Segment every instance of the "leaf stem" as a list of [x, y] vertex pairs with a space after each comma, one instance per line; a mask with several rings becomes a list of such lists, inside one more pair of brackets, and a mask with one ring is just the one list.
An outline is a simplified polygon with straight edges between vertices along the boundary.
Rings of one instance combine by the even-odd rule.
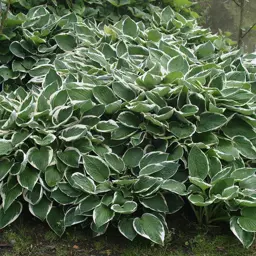
[[195, 206], [189, 201], [191, 207], [196, 217], [197, 221], [200, 225], [202, 224], [201, 215], [200, 217], [200, 212], [196, 210]]
[[256, 22], [243, 34], [242, 38], [244, 38], [249, 32], [250, 34], [250, 32], [254, 27], [255, 25], [256, 27]]
[[207, 223], [210, 224], [217, 221], [223, 221], [221, 220], [226, 221], [227, 221], [231, 218], [227, 216], [222, 216], [224, 217], [220, 217], [212, 219]]

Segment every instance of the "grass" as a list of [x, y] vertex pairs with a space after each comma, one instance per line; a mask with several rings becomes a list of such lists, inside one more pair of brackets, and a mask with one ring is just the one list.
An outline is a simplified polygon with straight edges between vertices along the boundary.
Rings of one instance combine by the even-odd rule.
[[152, 244], [142, 238], [136, 238], [134, 242], [130, 242], [121, 236], [115, 229], [111, 230], [104, 236], [93, 238], [90, 229], [70, 228], [61, 239], [53, 233], [45, 224], [33, 219], [29, 219], [22, 217], [10, 227], [3, 230], [0, 234], [0, 244], [11, 244], [11, 248], [0, 247], [0, 255], [3, 256], [94, 256], [187, 256], [256, 256], [256, 245], [247, 250], [243, 248], [239, 242], [225, 226], [221, 228], [216, 227], [200, 228], [194, 223], [189, 222], [181, 217], [169, 220], [171, 229], [170, 233], [167, 237], [166, 245], [162, 247]]

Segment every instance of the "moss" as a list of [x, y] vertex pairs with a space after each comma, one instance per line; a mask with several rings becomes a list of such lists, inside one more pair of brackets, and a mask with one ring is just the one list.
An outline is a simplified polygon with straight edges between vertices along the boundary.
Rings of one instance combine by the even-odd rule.
[[51, 231], [47, 231], [44, 236], [44, 239], [47, 241], [53, 242], [59, 240], [59, 238], [55, 233]]
[[94, 247], [95, 249], [101, 251], [99, 250], [103, 250], [104, 246], [105, 248], [104, 241], [95, 241], [94, 243]]
[[56, 256], [66, 256], [73, 255], [69, 252], [71, 251], [70, 248], [65, 247], [67, 246], [62, 245], [57, 247], [56, 248]]
[[33, 250], [33, 244], [32, 233], [28, 233], [31, 232], [25, 228], [26, 227], [20, 226], [19, 228], [14, 231], [15, 230], [10, 229], [5, 232], [4, 233], [4, 239], [9, 243], [13, 245], [13, 250], [16, 255], [22, 254], [27, 255], [28, 255], [31, 250]]
[[244, 249], [237, 239], [229, 232], [227, 226], [223, 231], [223, 228], [205, 227], [199, 228], [197, 225], [182, 219], [172, 220], [171, 226], [175, 224], [177, 227], [172, 229], [168, 236], [164, 247], [154, 245], [140, 237], [136, 238], [133, 242], [130, 242], [118, 234], [109, 232], [103, 236], [94, 239], [86, 230], [75, 228], [68, 229], [67, 233], [60, 239], [53, 232], [48, 230], [42, 223], [36, 222], [24, 222], [18, 225], [14, 225], [10, 228], [3, 231], [3, 237], [6, 242], [13, 243], [13, 249], [5, 251], [0, 250], [0, 256], [27, 256], [31, 255], [40, 256], [83, 256], [87, 255], [108, 256], [199, 256], [256, 256], [256, 245], [248, 250]]

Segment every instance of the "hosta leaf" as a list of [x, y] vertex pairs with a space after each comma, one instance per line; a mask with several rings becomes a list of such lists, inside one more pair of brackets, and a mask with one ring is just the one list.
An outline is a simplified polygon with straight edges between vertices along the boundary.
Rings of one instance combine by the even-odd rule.
[[163, 169], [165, 167], [162, 164], [158, 163], [154, 164], [150, 164], [144, 167], [140, 170], [139, 175], [149, 175], [159, 171]]
[[168, 207], [164, 197], [163, 198], [162, 194], [157, 194], [151, 197], [146, 198], [140, 198], [140, 203], [145, 207], [150, 209], [154, 211], [161, 212], [168, 212]]
[[37, 144], [41, 146], [46, 146], [54, 142], [56, 138], [57, 137], [53, 134], [47, 134], [45, 137], [41, 138], [40, 136], [34, 135], [33, 134], [32, 138], [35, 142]]
[[198, 187], [204, 191], [212, 186], [210, 185], [212, 184], [205, 183], [207, 182], [203, 182], [205, 181], [199, 178], [193, 177], [189, 177], [190, 182]]
[[169, 64], [168, 62], [168, 67], [167, 67], [169, 72], [183, 72], [181, 73], [185, 74], [187, 73], [189, 69], [189, 65], [187, 61], [181, 56], [177, 56], [170, 60]]
[[41, 184], [37, 183], [31, 192], [30, 191], [26, 191], [28, 192], [23, 195], [24, 199], [30, 203], [30, 204], [34, 205], [38, 203], [41, 199], [43, 195], [43, 186], [42, 188]]
[[256, 175], [252, 175], [254, 176], [250, 176], [246, 178], [241, 181], [240, 181], [239, 185], [241, 188], [254, 189], [256, 185]]
[[7, 155], [13, 150], [13, 146], [11, 142], [11, 141], [3, 139], [0, 139], [0, 155]]
[[59, 138], [67, 142], [73, 141], [79, 139], [85, 135], [87, 131], [87, 129], [86, 125], [74, 125], [74, 126], [67, 128], [62, 131], [61, 136], [59, 136]]
[[169, 179], [171, 180], [167, 180], [161, 185], [161, 189], [172, 192], [173, 193], [175, 193], [179, 195], [184, 195], [188, 194], [186, 192], [186, 186], [182, 183], [175, 180], [173, 180]]
[[213, 44], [209, 41], [207, 43], [200, 45], [197, 49], [196, 53], [199, 59], [200, 58], [207, 58], [212, 57], [210, 56], [214, 53], [215, 49]]
[[256, 171], [254, 168], [239, 168], [235, 170], [234, 170], [231, 174], [230, 176], [234, 178], [235, 180], [240, 181], [254, 175]]
[[92, 179], [91, 179], [80, 173], [74, 173], [71, 177], [75, 184], [83, 191], [89, 194], [94, 194], [95, 192], [96, 187]]
[[52, 109], [56, 109], [55, 108], [63, 106], [67, 102], [68, 98], [68, 95], [66, 90], [60, 90], [56, 92], [50, 97], [50, 101]]
[[117, 155], [113, 153], [109, 153], [104, 155], [106, 161], [109, 166], [110, 167], [116, 171], [120, 173], [122, 173], [124, 171], [125, 167], [125, 165], [122, 159], [123, 158], [121, 158]]
[[249, 139], [248, 139], [245, 137], [241, 136], [237, 136], [233, 138], [234, 144], [235, 142], [235, 147], [237, 148], [241, 155], [242, 155], [248, 159], [255, 159], [256, 157], [256, 149]]
[[189, 196], [188, 199], [191, 203], [197, 206], [201, 207], [211, 205], [214, 201], [215, 200], [211, 200], [205, 201], [205, 200], [203, 196], [199, 194], [193, 194]]
[[125, 126], [133, 128], [138, 128], [141, 122], [138, 116], [131, 112], [125, 111], [121, 113], [120, 113], [117, 119], [120, 122]]
[[64, 226], [66, 227], [70, 227], [70, 226], [78, 224], [86, 220], [87, 218], [86, 216], [78, 215], [75, 214], [75, 212], [76, 208], [74, 207], [72, 208], [71, 208], [65, 213], [64, 222]]
[[226, 188], [225, 188], [222, 193], [221, 195], [216, 195], [216, 198], [223, 200], [229, 200], [233, 199], [238, 196], [239, 188], [238, 186], [234, 186]]
[[152, 30], [148, 31], [148, 39], [155, 42], [158, 42], [162, 37], [161, 33], [156, 29], [150, 29]]
[[226, 177], [228, 178], [224, 178], [219, 180], [212, 186], [210, 190], [210, 194], [211, 196], [213, 195], [222, 194], [222, 193], [226, 188], [231, 187], [234, 185], [234, 179], [232, 178]]
[[109, 223], [107, 223], [101, 226], [102, 227], [97, 227], [94, 222], [91, 222], [91, 223], [90, 227], [93, 232], [93, 236], [96, 237], [102, 235], [106, 232], [109, 225]]
[[123, 205], [115, 204], [114, 203], [111, 207], [111, 211], [112, 210], [117, 213], [124, 214], [130, 214], [134, 213], [137, 209], [137, 203], [133, 201], [126, 201]]
[[161, 221], [155, 216], [151, 214], [147, 213], [144, 213], [141, 218], [135, 218], [133, 224], [133, 226], [136, 232], [140, 235], [154, 242], [155, 243], [162, 245], [164, 244], [165, 232], [165, 231], [164, 227]]
[[208, 157], [209, 163], [209, 175], [211, 178], [215, 176], [217, 173], [221, 172], [222, 166], [220, 161], [219, 158], [215, 157], [210, 157], [209, 159]]
[[239, 217], [238, 219], [238, 223], [239, 225], [244, 231], [249, 232], [256, 232], [256, 220], [255, 218], [243, 217]]
[[56, 109], [53, 114], [52, 118], [53, 124], [58, 125], [58, 126], [63, 124], [67, 122], [71, 117], [73, 112], [73, 108], [69, 106], [65, 106], [65, 107], [62, 106], [57, 108]]
[[116, 122], [112, 120], [107, 120], [109, 121], [101, 121], [96, 125], [96, 129], [100, 132], [111, 132], [118, 128], [119, 127]]
[[43, 76], [46, 75], [53, 66], [48, 64], [44, 64], [37, 66], [33, 68], [29, 71], [29, 75], [33, 77]]
[[[165, 161], [160, 164], [164, 167], [160, 169], [162, 170], [151, 172], [150, 175], [152, 176], [161, 178], [166, 179], [168, 179], [174, 176], [176, 173], [179, 167], [179, 164], [172, 161]], [[140, 174], [143, 173], [144, 172], [146, 167], [143, 167], [144, 171], [142, 173], [142, 169], [140, 172]]]
[[107, 104], [105, 105], [112, 103], [116, 101], [117, 99], [113, 93], [113, 92], [109, 87], [105, 86], [98, 86], [93, 88], [93, 93], [94, 97], [98, 100], [98, 102], [102, 104]]
[[126, 108], [134, 112], [141, 113], [146, 113], [152, 111], [156, 106], [155, 104], [151, 104], [145, 103], [136, 102], [132, 104], [126, 106]]
[[80, 153], [83, 154], [87, 153], [93, 150], [94, 148], [90, 139], [85, 137], [83, 138], [82, 138], [73, 142], [73, 147], [79, 150]]
[[192, 124], [184, 124], [176, 122], [170, 122], [169, 125], [169, 131], [174, 134], [174, 135], [180, 139], [190, 137], [195, 133], [196, 129], [196, 127]]
[[188, 159], [188, 164], [189, 172], [190, 176], [199, 178], [204, 179], [206, 178], [209, 172], [209, 163], [207, 158], [205, 154], [197, 147], [193, 147], [190, 151]]
[[8, 188], [6, 184], [6, 186], [3, 190], [2, 188], [1, 194], [2, 200], [2, 204], [4, 211], [7, 211], [8, 209], [16, 200], [22, 193], [22, 187], [18, 184], [13, 187], [9, 188]]
[[129, 167], [133, 167], [131, 168], [138, 166], [143, 156], [143, 150], [140, 148], [138, 148], [134, 147], [136, 148], [131, 148], [126, 151], [123, 157], [123, 160], [126, 166]]
[[45, 174], [45, 181], [49, 187], [55, 187], [61, 180], [63, 176], [58, 170], [56, 166], [50, 166], [46, 169]]
[[254, 199], [249, 198], [247, 199], [234, 199], [235, 203], [237, 203], [239, 206], [244, 207], [256, 207], [256, 200]]
[[110, 174], [110, 172], [109, 168], [103, 160], [99, 157], [90, 155], [87, 155], [83, 157], [83, 159], [84, 167], [86, 171], [92, 178], [94, 180], [97, 182], [101, 183], [108, 179]]
[[40, 202], [34, 205], [30, 204], [29, 205], [29, 209], [31, 213], [32, 214], [36, 217], [43, 221], [47, 218], [46, 217], [50, 211], [52, 206], [52, 202], [47, 199], [46, 197], [41, 197], [43, 198], [39, 201]]
[[34, 187], [37, 182], [39, 177], [39, 173], [36, 169], [32, 169], [27, 166], [24, 171], [23, 171], [19, 174], [17, 178], [20, 185], [24, 188], [30, 190], [28, 191], [32, 191]]
[[22, 131], [14, 133], [12, 137], [12, 144], [16, 146], [17, 146], [22, 143], [31, 135], [28, 131], [24, 130], [22, 130]]
[[62, 33], [64, 34], [59, 34], [54, 37], [56, 38], [54, 38], [59, 47], [64, 51], [71, 51], [75, 48], [77, 44], [76, 45], [76, 41], [75, 39], [72, 35], [66, 34]]
[[0, 181], [2, 181], [10, 171], [13, 165], [13, 162], [12, 162], [7, 159], [3, 159], [0, 163], [1, 164], [0, 173]]
[[137, 132], [136, 131], [134, 128], [127, 127], [122, 125], [118, 125], [120, 126], [112, 132], [111, 137], [114, 140], [121, 140], [126, 139], [130, 137]]
[[86, 197], [79, 205], [79, 212], [81, 213], [88, 212], [92, 210], [99, 205], [100, 205], [101, 202], [98, 196], [92, 195], [90, 195]]
[[118, 228], [121, 234], [125, 236], [125, 237], [131, 241], [135, 240], [134, 239], [137, 235], [137, 234], [134, 229], [133, 227], [133, 223], [134, 219], [132, 218], [128, 219], [124, 219], [120, 220], [118, 224]]
[[155, 164], [160, 163], [167, 160], [168, 156], [168, 154], [161, 152], [152, 152], [150, 153], [146, 153], [148, 154], [144, 155], [139, 164], [139, 165], [141, 169], [148, 165], [153, 164]]
[[112, 185], [110, 181], [106, 181], [102, 183], [99, 183], [96, 187], [96, 193], [101, 193], [108, 192], [112, 190]]
[[0, 228], [2, 229], [13, 222], [18, 218], [22, 211], [22, 204], [19, 202], [14, 202], [9, 208], [8, 210], [4, 211], [3, 207], [0, 208]]
[[137, 25], [132, 19], [128, 17], [128, 19], [127, 17], [123, 23], [123, 32], [124, 34], [132, 37], [136, 37], [138, 33], [138, 29]]
[[247, 208], [242, 208], [241, 213], [242, 216], [251, 218], [255, 218], [256, 208], [256, 207], [245, 207]]
[[53, 157], [53, 152], [52, 148], [48, 147], [42, 147], [39, 149], [35, 148], [31, 148], [28, 152], [28, 160], [31, 165], [35, 168], [41, 171], [45, 171], [51, 162]]
[[244, 231], [238, 223], [238, 217], [232, 217], [230, 220], [230, 228], [233, 233], [239, 240], [243, 245], [245, 248], [249, 248], [252, 244], [255, 238], [255, 234], [251, 232], [248, 232]]
[[239, 135], [242, 136], [246, 137], [247, 139], [251, 139], [256, 137], [256, 134], [253, 129], [252, 126], [243, 120], [239, 118], [235, 117], [230, 120], [226, 126], [222, 127], [222, 130], [226, 136], [232, 138]]
[[64, 213], [62, 209], [56, 207], [52, 207], [50, 211], [47, 215], [46, 220], [51, 229], [59, 236], [62, 236], [65, 231], [64, 220]]
[[107, 223], [114, 218], [115, 214], [109, 207], [103, 204], [100, 204], [94, 209], [93, 214], [93, 220], [96, 226], [99, 227], [100, 227]]
[[78, 151], [76, 149], [72, 148], [67, 148], [65, 151], [61, 152], [57, 152], [57, 155], [60, 160], [65, 164], [68, 166], [73, 167], [75, 168], [79, 166], [80, 155]]
[[59, 182], [58, 184], [58, 188], [65, 194], [70, 197], [74, 197], [76, 198], [82, 194], [82, 192], [77, 190], [78, 189], [73, 188], [68, 182]]
[[152, 187], [159, 181], [162, 179], [160, 178], [156, 178], [148, 176], [140, 176], [138, 180], [134, 185], [134, 192], [137, 193], [142, 193], [147, 191]]
[[239, 157], [239, 153], [232, 142], [232, 141], [225, 139], [219, 139], [219, 142], [217, 148], [216, 146], [216, 151], [219, 158], [228, 161], [233, 161], [236, 160], [234, 159]]
[[25, 58], [25, 52], [23, 48], [18, 41], [15, 41], [11, 43], [9, 49], [15, 56], [23, 59]]
[[52, 199], [61, 205], [70, 205], [70, 204], [74, 203], [75, 200], [76, 199], [68, 196], [59, 189], [57, 189], [51, 192], [51, 199]]
[[215, 113], [205, 112], [200, 116], [200, 120], [197, 127], [197, 132], [201, 133], [210, 131], [215, 130], [223, 126], [227, 122], [227, 118], [223, 115]]

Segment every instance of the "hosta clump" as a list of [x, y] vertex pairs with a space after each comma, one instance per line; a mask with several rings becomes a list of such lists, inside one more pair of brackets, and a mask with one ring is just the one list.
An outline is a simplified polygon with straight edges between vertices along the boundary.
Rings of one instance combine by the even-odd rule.
[[165, 219], [166, 215], [177, 212], [184, 204], [182, 197], [187, 196], [193, 206], [200, 222], [205, 217], [207, 223], [224, 219], [230, 220], [231, 229], [246, 247], [253, 243], [255, 230], [255, 158], [256, 154], [255, 109], [255, 68], [250, 62], [255, 56], [243, 56], [239, 50], [233, 51], [224, 38], [210, 34], [208, 30], [200, 28], [185, 8], [183, 16], [169, 6], [163, 9], [150, 5], [129, 16], [119, 16], [117, 22], [99, 22], [92, 18], [68, 12], [61, 17], [53, 11], [53, 7], [40, 6], [30, 9], [20, 27], [16, 31], [20, 38], [7, 42], [10, 57], [2, 67], [0, 74], [4, 83], [4, 90], [0, 96], [1, 120], [0, 150], [2, 166], [0, 173], [2, 205], [0, 211], [0, 229], [13, 222], [20, 214], [26, 204], [32, 214], [42, 220], [46, 220], [49, 225], [58, 235], [62, 235], [67, 227], [78, 224], [85, 228], [88, 224], [96, 236], [104, 234], [111, 222], [126, 237], [131, 240], [140, 235], [162, 245], [168, 228]]

